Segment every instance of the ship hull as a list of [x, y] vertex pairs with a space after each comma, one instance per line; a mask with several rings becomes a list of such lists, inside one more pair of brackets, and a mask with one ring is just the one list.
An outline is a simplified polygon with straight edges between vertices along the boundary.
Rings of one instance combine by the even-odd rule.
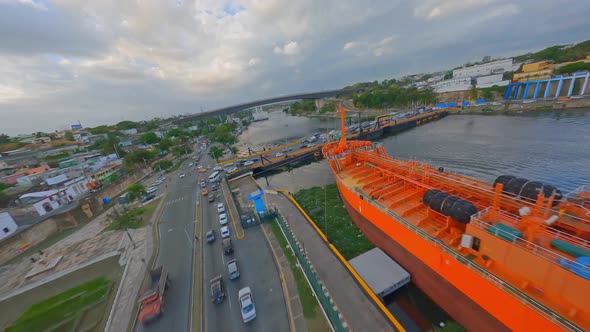
[[454, 319], [470, 331], [525, 331], [530, 330], [555, 331], [559, 330], [554, 324], [544, 319], [524, 304], [512, 297], [448, 254], [443, 252], [440, 247], [428, 242], [413, 231], [404, 226], [389, 215], [372, 205], [342, 184], [336, 175], [336, 181], [347, 210], [354, 222], [368, 239], [378, 247], [382, 249], [410, 273], [413, 283]]

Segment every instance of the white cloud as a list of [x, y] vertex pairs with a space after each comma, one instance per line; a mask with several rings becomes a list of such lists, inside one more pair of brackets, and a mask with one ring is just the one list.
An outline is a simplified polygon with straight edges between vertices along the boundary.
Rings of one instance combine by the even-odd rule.
[[290, 42], [286, 44], [282, 47], [276, 46], [274, 48], [274, 52], [278, 54], [281, 54], [290, 56], [299, 54], [300, 50], [299, 44], [295, 41], [290, 41]]
[[[88, 126], [158, 115], [163, 116], [219, 107], [274, 95], [340, 87], [360, 81], [391, 78], [403, 73], [450, 68], [470, 60], [479, 60], [484, 55], [503, 55], [517, 49], [535, 49], [543, 46], [585, 39], [590, 26], [584, 1], [569, 3], [567, 7], [553, 2], [526, 0], [513, 3], [508, 0], [368, 0], [364, 1], [336, 0], [234, 0], [164, 1], [150, 0], [90, 1], [68, 0], [41, 1], [35, 0], [0, 0], [0, 132], [43, 130], [54, 130], [70, 118], [82, 121]], [[539, 28], [514, 30], [514, 16], [522, 12], [528, 15], [519, 18], [520, 24]], [[61, 112], [59, 117], [46, 115]]]
[[462, 13], [462, 12], [490, 4], [494, 0], [427, 0], [415, 7], [414, 14], [416, 17], [428, 20], [445, 17]]

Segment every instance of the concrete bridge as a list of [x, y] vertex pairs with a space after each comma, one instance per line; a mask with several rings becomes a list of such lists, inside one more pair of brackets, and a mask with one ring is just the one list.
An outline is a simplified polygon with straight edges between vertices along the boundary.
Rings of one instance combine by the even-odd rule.
[[209, 111], [190, 115], [180, 119], [175, 120], [175, 123], [179, 123], [196, 120], [207, 117], [214, 116], [224, 116], [254, 107], [278, 103], [282, 102], [306, 99], [319, 99], [354, 93], [362, 91], [363, 89], [356, 88], [358, 89], [350, 89], [332, 90], [317, 92], [306, 93], [275, 97], [253, 101], [241, 104], [230, 106]]

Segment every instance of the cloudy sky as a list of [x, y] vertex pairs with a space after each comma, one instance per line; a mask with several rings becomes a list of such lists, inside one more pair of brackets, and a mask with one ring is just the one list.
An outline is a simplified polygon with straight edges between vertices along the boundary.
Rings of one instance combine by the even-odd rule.
[[0, 0], [0, 132], [12, 134], [63, 129], [78, 121], [87, 126], [195, 112], [276, 95], [340, 88], [353, 82], [379, 80], [408, 74], [452, 68], [468, 61], [479, 60], [485, 55], [507, 56], [548, 46], [590, 39], [590, 7], [587, 1], [575, 0], [546, 1], [536, 0], [505, 1], [501, 0], [295, 0], [194, 1], [172, 0], [109, 0], [87, 1], [63, 0]]

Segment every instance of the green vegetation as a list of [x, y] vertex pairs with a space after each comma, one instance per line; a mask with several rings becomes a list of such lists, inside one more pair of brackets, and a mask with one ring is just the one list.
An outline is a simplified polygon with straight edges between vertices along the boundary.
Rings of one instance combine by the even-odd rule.
[[175, 146], [173, 149], [173, 154], [177, 157], [179, 157], [188, 154], [192, 151], [191, 148], [185, 146], [179, 145], [180, 146]]
[[[118, 149], [118, 145], [120, 141], [119, 137], [114, 133], [108, 133], [106, 139], [103, 139], [96, 142], [89, 147], [88, 150], [98, 150], [102, 151], [105, 155], [112, 154], [118, 152], [120, 157], [124, 157], [124, 150]], [[116, 146], [118, 150], [115, 150]]]
[[145, 164], [157, 156], [157, 152], [153, 150], [143, 149], [139, 149], [141, 150], [136, 150], [127, 154], [124, 158], [124, 161], [126, 165], [131, 167], [132, 166], [141, 165], [141, 162]]
[[73, 134], [71, 132], [67, 132], [64, 134], [64, 138], [69, 141], [75, 141]]
[[323, 114], [324, 113], [331, 112], [335, 112], [336, 110], [336, 103], [331, 101], [327, 101], [320, 109], [319, 112]]
[[112, 129], [112, 127], [106, 125], [102, 125], [92, 128], [87, 128], [87, 129], [91, 134], [96, 135], [101, 134], [105, 134], [109, 133]]
[[354, 105], [358, 107], [375, 108], [381, 108], [395, 106], [406, 106], [410, 103], [419, 102], [426, 104], [431, 104], [436, 102], [436, 93], [429, 89], [418, 90], [417, 88], [404, 88], [403, 85], [397, 82], [391, 83], [394, 79], [389, 81], [384, 81], [385, 85], [381, 85], [367, 90], [362, 93], [353, 95], [353, 99]]
[[298, 267], [296, 258], [291, 249], [289, 248], [288, 243], [283, 234], [277, 221], [269, 223], [269, 224], [280, 245], [283, 252], [289, 263], [295, 279], [303, 311], [303, 314], [306, 319], [313, 319], [319, 309], [319, 305], [306, 279], [303, 271]]
[[0, 134], [0, 144], [6, 144], [11, 142], [11, 140], [9, 136], [5, 134]]
[[147, 193], [144, 186], [142, 184], [136, 183], [128, 186], [127, 191], [129, 194], [129, 201], [131, 202], [146, 195]]
[[147, 132], [143, 134], [142, 135], [139, 140], [140, 142], [141, 143], [145, 145], [150, 145], [158, 143], [160, 140], [160, 138], [153, 132]]
[[209, 136], [213, 142], [217, 142], [227, 147], [231, 146], [232, 144], [236, 143], [236, 139], [232, 132], [234, 130], [237, 128], [237, 124], [231, 121], [230, 123], [218, 125], [214, 130]]
[[0, 152], [3, 152], [15, 150], [23, 147], [27, 145], [27, 143], [19, 142], [8, 142], [10, 143], [0, 144]]
[[367, 240], [353, 222], [344, 207], [335, 184], [331, 184], [324, 188], [316, 187], [299, 191], [293, 196], [296, 200], [316, 224], [329, 239], [332, 244], [336, 247], [347, 260], [355, 257], [373, 248], [373, 244]]
[[173, 167], [173, 162], [169, 160], [161, 160], [155, 163], [154, 163], [152, 167], [153, 169], [166, 170], [172, 167]]
[[290, 105], [289, 111], [291, 115], [299, 115], [313, 112], [317, 111], [316, 105], [315, 104], [315, 100], [306, 100], [308, 99], [297, 102], [296, 102]]
[[166, 173], [170, 173], [175, 171], [178, 170], [186, 159], [187, 158], [184, 158], [180, 160], [166, 171], [168, 172]]
[[212, 146], [209, 150], [208, 155], [210, 156], [217, 161], [222, 157], [224, 153], [223, 149], [220, 148], [216, 146]]
[[5, 330], [14, 332], [21, 331], [25, 332], [44, 331], [50, 330], [58, 325], [77, 319], [91, 306], [107, 298], [113, 283], [103, 278], [98, 278], [73, 288], [33, 305], [27, 310], [10, 326]]
[[[120, 215], [116, 215], [114, 219], [104, 230], [105, 231], [115, 230], [134, 229], [140, 228], [144, 225], [142, 215], [146, 212], [146, 208], [133, 208]], [[153, 202], [147, 205], [155, 204], [155, 202]]]
[[136, 128], [139, 126], [138, 123], [131, 121], [121, 121], [115, 125], [116, 129], [121, 130], [126, 130]]
[[158, 148], [162, 151], [166, 151], [170, 149], [173, 145], [173, 142], [168, 138], [164, 138], [160, 140], [158, 144]]
[[63, 152], [55, 155], [51, 155], [44, 158], [46, 160], [57, 160], [64, 159], [70, 156], [71, 155], [67, 152]]
[[519, 56], [513, 59], [518, 62], [529, 60], [551, 60], [557, 63], [567, 62], [579, 60], [585, 58], [590, 52], [590, 40], [588, 40], [577, 44], [571, 47], [564, 45], [557, 45], [546, 48], [540, 51]]
[[556, 71], [557, 74], [561, 74], [578, 72], [579, 71], [590, 70], [590, 63], [578, 62], [570, 64], [569, 64], [559, 68]]

